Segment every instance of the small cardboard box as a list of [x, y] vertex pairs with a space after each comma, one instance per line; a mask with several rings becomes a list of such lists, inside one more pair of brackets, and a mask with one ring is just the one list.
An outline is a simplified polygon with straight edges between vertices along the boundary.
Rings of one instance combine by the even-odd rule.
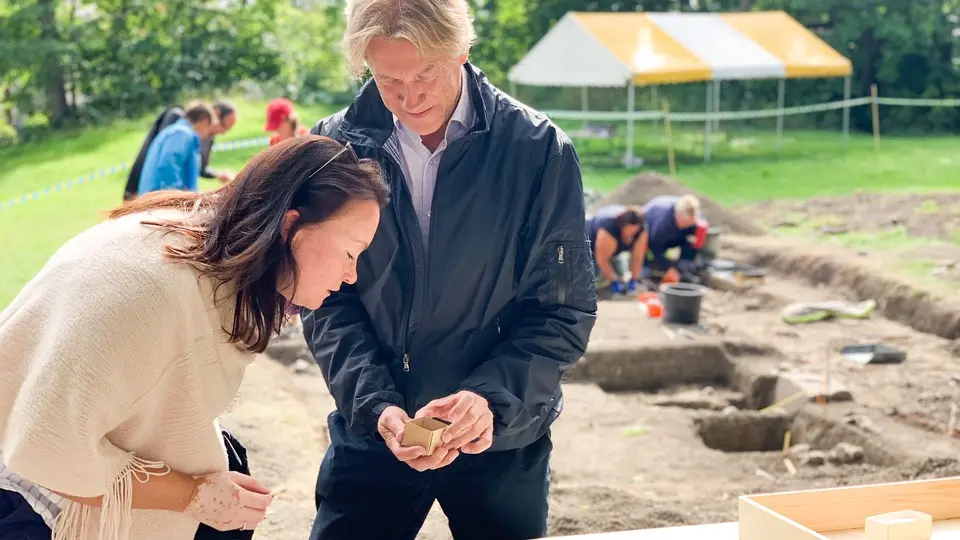
[[910, 510], [905, 510], [866, 517], [865, 532], [868, 540], [930, 540], [932, 533], [932, 517], [928, 514]]
[[442, 436], [449, 424], [441, 420], [434, 418], [420, 418], [409, 421], [405, 425], [401, 445], [406, 447], [415, 446], [420, 446], [426, 449], [427, 455], [431, 455], [442, 443]]

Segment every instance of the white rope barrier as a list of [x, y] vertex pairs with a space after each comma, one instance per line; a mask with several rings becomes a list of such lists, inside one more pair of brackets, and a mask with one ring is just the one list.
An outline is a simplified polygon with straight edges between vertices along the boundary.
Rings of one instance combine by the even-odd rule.
[[[791, 107], [744, 111], [727, 111], [704, 113], [670, 113], [670, 121], [675, 122], [703, 123], [711, 120], [715, 121], [744, 120], [808, 114], [863, 106], [872, 104], [872, 97], [863, 97], [854, 99]], [[600, 121], [627, 121], [631, 119], [635, 121], [661, 120], [667, 115], [662, 111], [636, 111], [632, 114], [625, 112], [612, 112], [561, 110], [543, 111], [550, 119]], [[960, 107], [960, 99], [920, 99], [898, 98], [877, 98], [877, 104], [885, 106], [937, 107]]]

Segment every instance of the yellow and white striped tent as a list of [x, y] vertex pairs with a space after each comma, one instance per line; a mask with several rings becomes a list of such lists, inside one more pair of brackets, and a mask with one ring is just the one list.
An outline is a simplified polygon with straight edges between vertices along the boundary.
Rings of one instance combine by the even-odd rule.
[[538, 86], [563, 86], [586, 87], [635, 85], [639, 86], [706, 81], [816, 77], [846, 77], [852, 73], [851, 62], [786, 13], [780, 11], [737, 13], [651, 13], [635, 12], [603, 13], [569, 12], [547, 33], [509, 73], [510, 81], [515, 84]]

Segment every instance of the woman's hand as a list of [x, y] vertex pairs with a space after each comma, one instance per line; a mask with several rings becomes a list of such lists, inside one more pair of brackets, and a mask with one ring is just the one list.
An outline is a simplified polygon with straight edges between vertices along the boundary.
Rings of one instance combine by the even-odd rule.
[[184, 512], [199, 521], [219, 531], [242, 530], [252, 530], [265, 518], [266, 512], [274, 497], [267, 488], [252, 478], [237, 472], [230, 471], [209, 474], [195, 478], [196, 488]]

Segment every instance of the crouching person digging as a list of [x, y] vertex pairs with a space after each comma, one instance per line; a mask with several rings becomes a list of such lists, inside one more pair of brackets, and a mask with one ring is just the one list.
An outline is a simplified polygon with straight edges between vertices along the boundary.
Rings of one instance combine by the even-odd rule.
[[[351, 142], [359, 156], [378, 160], [393, 193], [369, 250], [359, 258], [357, 280], [334, 293], [320, 309], [303, 312], [304, 333], [338, 408], [328, 419], [331, 442], [319, 471], [316, 498], [318, 508], [311, 539], [415, 539], [434, 501], [439, 501], [456, 539], [536, 539], [546, 534], [551, 426], [562, 410], [561, 376], [583, 353], [596, 317], [596, 296], [578, 160], [570, 140], [546, 118], [527, 109], [496, 88], [466, 58], [474, 34], [466, 0], [352, 0], [347, 3], [345, 46], [355, 75], [369, 68], [373, 76], [349, 108], [318, 123], [313, 132]], [[450, 422], [433, 453], [420, 446], [403, 446], [409, 420], [430, 417]]]

